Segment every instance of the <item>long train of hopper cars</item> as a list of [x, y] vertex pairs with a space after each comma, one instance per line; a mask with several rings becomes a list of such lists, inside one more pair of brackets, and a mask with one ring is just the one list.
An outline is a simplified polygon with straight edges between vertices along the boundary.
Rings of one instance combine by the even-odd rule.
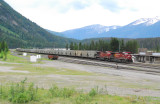
[[81, 50], [61, 50], [45, 49], [22, 49], [18, 48], [15, 50], [22, 52], [36, 53], [41, 54], [45, 54], [49, 55], [48, 58], [51, 59], [58, 59], [58, 55], [63, 56], [79, 57], [84, 58], [97, 59], [109, 61], [118, 62], [124, 62], [122, 63], [129, 62], [133, 62], [132, 59], [133, 58], [130, 52], [120, 52], [104, 51], [106, 52], [101, 51], [97, 51]]

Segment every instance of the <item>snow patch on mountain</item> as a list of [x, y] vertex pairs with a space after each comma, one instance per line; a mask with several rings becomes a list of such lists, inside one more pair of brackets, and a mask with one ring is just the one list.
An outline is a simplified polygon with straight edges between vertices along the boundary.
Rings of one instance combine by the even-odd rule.
[[153, 25], [154, 24], [159, 21], [160, 21], [160, 17], [156, 16], [158, 17], [152, 18], [142, 18], [131, 23], [130, 25], [138, 25], [143, 24], [147, 26]]
[[95, 31], [99, 34], [105, 32], [107, 32], [113, 29], [116, 29], [120, 26], [105, 26], [98, 24], [93, 24], [95, 25], [91, 25], [84, 27], [80, 28], [83, 29], [81, 28], [85, 29]]

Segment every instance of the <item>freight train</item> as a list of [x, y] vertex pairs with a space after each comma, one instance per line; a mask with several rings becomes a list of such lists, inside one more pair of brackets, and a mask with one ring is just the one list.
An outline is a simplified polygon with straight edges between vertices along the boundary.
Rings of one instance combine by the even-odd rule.
[[58, 57], [58, 55], [63, 56], [78, 57], [84, 58], [97, 59], [109, 61], [120, 62], [132, 62], [132, 56], [130, 52], [117, 52], [107, 51], [103, 52], [101, 51], [97, 51], [81, 50], [62, 50], [46, 49], [21, 49], [19, 48], [15, 50], [22, 52], [36, 53], [41, 54], [45, 54], [49, 55], [48, 58], [53, 59], [55, 58], [56, 60]]

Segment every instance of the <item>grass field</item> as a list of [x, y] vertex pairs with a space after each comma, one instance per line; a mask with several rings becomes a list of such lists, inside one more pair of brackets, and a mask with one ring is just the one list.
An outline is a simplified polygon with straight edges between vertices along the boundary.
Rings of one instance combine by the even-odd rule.
[[6, 104], [17, 103], [39, 104], [159, 104], [160, 102], [160, 98], [152, 97], [140, 97], [134, 96], [122, 97], [114, 95], [105, 95], [99, 94], [99, 92], [98, 88], [94, 89], [92, 89], [87, 93], [83, 92], [79, 92], [74, 89], [66, 88], [59, 88], [58, 86], [54, 85], [47, 90], [42, 88], [37, 88], [39, 87], [34, 86], [34, 83], [25, 83], [26, 79], [18, 83], [15, 83], [3, 85], [0, 86], [0, 101]]
[[[9, 54], [7, 59], [6, 61], [0, 60], [7, 63], [1, 63], [0, 66], [7, 67], [11, 68], [11, 70], [16, 71], [27, 71], [30, 73], [12, 72], [0, 72], [0, 104], [25, 104], [23, 103], [32, 104], [160, 104], [160, 98], [158, 97], [151, 97], [127, 96], [109, 95], [106, 90], [103, 90], [98, 87], [92, 88], [87, 91], [81, 90], [77, 90], [76, 87], [84, 87], [83, 85], [91, 86], [93, 85], [88, 82], [93, 82], [93, 80], [97, 82], [98, 82], [99, 86], [103, 81], [96, 78], [96, 77], [101, 76], [103, 77], [103, 74], [99, 74], [90, 72], [75, 70], [64, 68], [44, 67], [36, 65], [38, 63], [31, 63], [26, 59], [19, 57], [14, 56]], [[129, 84], [127, 84], [123, 82], [118, 82], [117, 80], [117, 83], [121, 83], [120, 85], [124, 84], [125, 86], [132, 87], [134, 87]], [[112, 82], [115, 77], [110, 77], [109, 75], [108, 79], [109, 83], [113, 83]], [[85, 82], [85, 85], [80, 83]], [[45, 87], [40, 85], [44, 85], [48, 87]], [[135, 85], [135, 87], [139, 87], [140, 86]], [[122, 77], [116, 77], [119, 79]], [[18, 63], [16, 64], [11, 64], [13, 63]], [[47, 77], [51, 75], [52, 77]], [[106, 84], [106, 82], [108, 81], [104, 80]], [[69, 86], [67, 85], [70, 84]]]

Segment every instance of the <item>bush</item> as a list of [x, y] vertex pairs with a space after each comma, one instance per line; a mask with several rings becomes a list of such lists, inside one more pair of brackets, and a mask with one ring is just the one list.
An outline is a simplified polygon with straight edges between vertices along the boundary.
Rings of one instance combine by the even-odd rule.
[[0, 58], [3, 58], [4, 54], [2, 50], [0, 53]]
[[30, 97], [29, 93], [25, 92], [21, 93], [19, 93], [12, 99], [11, 100], [12, 102], [19, 103], [26, 103], [30, 101], [31, 100]]
[[10, 85], [10, 87], [8, 88], [1, 86], [0, 88], [0, 92], [1, 98], [4, 97], [2, 98], [7, 98], [10, 102], [19, 103], [25, 103], [31, 101], [36, 101], [38, 100], [37, 91], [39, 89], [35, 88], [34, 89], [34, 84], [32, 83], [29, 84], [27, 88], [26, 86], [28, 85], [24, 82], [26, 82], [26, 79], [24, 80], [19, 83]]
[[93, 87], [89, 93], [89, 96], [93, 97], [93, 96], [97, 95], [97, 92]]
[[50, 95], [51, 93], [52, 98], [55, 97], [59, 97], [68, 98], [74, 94], [75, 92], [75, 90], [74, 89], [62, 88], [58, 88], [58, 87], [54, 85], [49, 89]]
[[76, 104], [84, 104], [84, 102], [91, 101], [91, 97], [87, 94], [81, 94], [77, 97], [76, 98], [75, 100]]

